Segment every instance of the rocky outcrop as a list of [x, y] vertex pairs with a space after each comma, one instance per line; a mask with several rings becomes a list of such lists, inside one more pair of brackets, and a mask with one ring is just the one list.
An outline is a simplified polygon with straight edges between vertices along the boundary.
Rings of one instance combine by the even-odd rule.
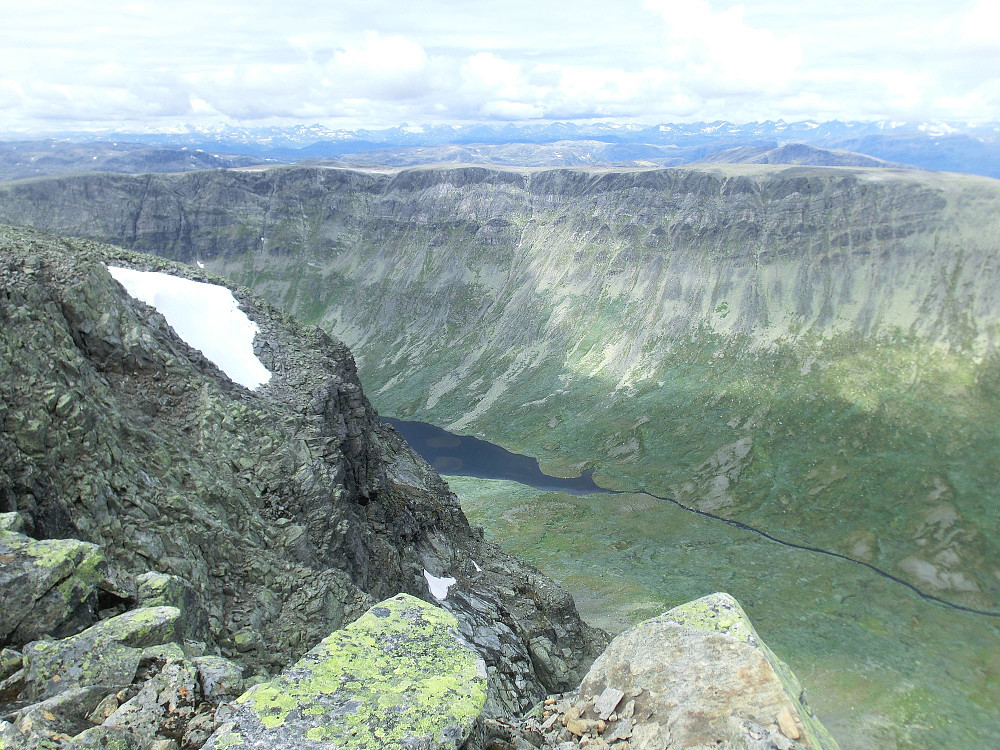
[[50, 540], [38, 541], [2, 527], [15, 528], [23, 526], [18, 514], [8, 513], [0, 515], [0, 587], [4, 597], [4, 605], [0, 613], [0, 646], [27, 642], [45, 635], [57, 637], [79, 631], [96, 620], [101, 587], [114, 591], [113, 585], [107, 578], [107, 564], [98, 546], [75, 540]]
[[380, 603], [344, 629], [329, 636], [276, 679], [255, 686], [232, 705], [232, 713], [206, 744], [206, 750], [219, 750], [237, 745], [248, 750], [290, 750], [333, 747], [372, 750], [391, 747], [454, 750], [465, 743], [481, 713], [486, 699], [486, 667], [479, 653], [460, 636], [456, 619], [441, 608], [402, 594]]
[[526, 742], [537, 748], [568, 750], [578, 747], [610, 747], [616, 750], [656, 750], [680, 748], [753, 748], [760, 750], [837, 750], [838, 744], [810, 711], [801, 686], [787, 666], [762, 642], [739, 604], [727, 594], [714, 594], [673, 609], [618, 636], [592, 666], [576, 692], [548, 697], [535, 714], [515, 723], [491, 721], [489, 727], [497, 741], [520, 747]]
[[[156, 311], [126, 294], [104, 267], [110, 263], [206, 280], [197, 270], [126, 251], [2, 228], [0, 240], [0, 502], [4, 526], [4, 575], [21, 580], [16, 609], [3, 608], [5, 664], [0, 700], [15, 729], [27, 731], [26, 707], [77, 689], [118, 696], [111, 716], [101, 722], [101, 738], [129, 736], [152, 742], [173, 737], [236, 684], [230, 664], [261, 678], [284, 667], [330, 633], [360, 617], [375, 602], [402, 592], [432, 601], [423, 571], [457, 579], [444, 605], [483, 657], [488, 677], [488, 713], [512, 714], [527, 708], [547, 692], [576, 682], [605, 643], [604, 635], [582, 623], [568, 594], [525, 564], [505, 555], [469, 525], [448, 486], [376, 414], [361, 391], [351, 355], [343, 345], [237, 289], [241, 306], [259, 327], [254, 350], [273, 376], [267, 385], [252, 392], [230, 381], [213, 363], [179, 338]], [[135, 721], [129, 717], [167, 689], [142, 674], [149, 659], [159, 660], [152, 670], [183, 693], [193, 674], [200, 674], [196, 700], [171, 700], [168, 715]], [[37, 621], [25, 614], [30, 605], [42, 615]], [[66, 726], [79, 731], [76, 714]]]

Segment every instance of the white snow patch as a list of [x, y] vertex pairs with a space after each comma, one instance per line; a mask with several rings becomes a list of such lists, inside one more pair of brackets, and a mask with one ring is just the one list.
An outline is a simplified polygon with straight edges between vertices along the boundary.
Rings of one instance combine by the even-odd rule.
[[475, 568], [476, 572], [482, 572], [481, 568], [475, 560], [472, 561], [472, 562]]
[[108, 270], [130, 295], [156, 308], [184, 341], [199, 350], [232, 380], [250, 389], [255, 389], [269, 381], [271, 374], [254, 354], [252, 344], [259, 327], [246, 316], [227, 287], [178, 277], [162, 272], [146, 272], [125, 268], [109, 266]]
[[424, 569], [423, 574], [427, 582], [429, 590], [433, 597], [439, 601], [444, 601], [447, 597], [449, 587], [456, 583], [456, 579], [451, 577], [435, 577]]
[[205, 269], [205, 265], [199, 260], [195, 262], [200, 269]]

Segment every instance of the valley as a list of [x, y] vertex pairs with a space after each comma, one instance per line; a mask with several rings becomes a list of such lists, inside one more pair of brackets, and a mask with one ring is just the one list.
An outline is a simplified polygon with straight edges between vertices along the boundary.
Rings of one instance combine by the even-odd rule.
[[[299, 168], [134, 176], [86, 175], [5, 183], [0, 188], [0, 220], [117, 243], [194, 264], [236, 280], [345, 341], [355, 354], [365, 389], [382, 415], [425, 421], [535, 457], [547, 473], [566, 477], [590, 470], [598, 485], [615, 490], [644, 489], [801, 545], [821, 548], [870, 564], [932, 595], [971, 609], [1000, 613], [1000, 262], [1000, 182], [980, 177], [879, 169], [712, 165], [695, 168], [580, 170], [432, 168], [379, 172]], [[846, 747], [984, 746], [1000, 735], [996, 619], [941, 607], [855, 564], [783, 548], [732, 526], [724, 530], [645, 495], [566, 495], [484, 480], [453, 480], [466, 511], [495, 538], [566, 584], [593, 622], [615, 630], [713, 589], [729, 590], [744, 602], [765, 637], [802, 677], [822, 718]]]

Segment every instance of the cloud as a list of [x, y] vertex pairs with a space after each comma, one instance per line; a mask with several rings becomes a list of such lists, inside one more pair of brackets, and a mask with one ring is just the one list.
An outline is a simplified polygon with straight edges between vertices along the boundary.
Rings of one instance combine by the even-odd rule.
[[665, 24], [665, 62], [693, 89], [707, 89], [706, 94], [778, 90], [789, 81], [803, 58], [799, 38], [793, 33], [779, 34], [767, 28], [756, 28], [746, 23], [744, 5], [734, 5], [723, 10], [714, 10], [707, 0], [644, 0], [644, 7], [661, 15]]
[[335, 87], [347, 95], [364, 96], [370, 98], [395, 99], [412, 98], [426, 92], [429, 84], [425, 77], [430, 63], [421, 45], [400, 35], [383, 37], [375, 32], [368, 32], [362, 40], [335, 51], [324, 72], [328, 82], [323, 88]]
[[55, 123], [113, 126], [122, 122], [175, 123], [208, 119], [263, 121], [309, 119], [354, 127], [440, 121], [614, 118], [645, 121], [797, 118], [996, 119], [1000, 55], [1000, 22], [996, 0], [956, 0], [950, 4], [918, 0], [795, 0], [624, 0], [612, 6], [604, 0], [513, 0], [488, 6], [452, 0], [289, 1], [281, 6], [263, 0], [155, 3], [108, 1], [97, 5], [39, 0], [31, 5], [5, 8], [5, 44], [0, 47], [0, 103], [7, 128], [52, 129]]

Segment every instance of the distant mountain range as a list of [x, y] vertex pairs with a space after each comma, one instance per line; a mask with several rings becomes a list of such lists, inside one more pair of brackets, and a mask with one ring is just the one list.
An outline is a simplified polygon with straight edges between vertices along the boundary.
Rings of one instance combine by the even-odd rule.
[[[721, 122], [641, 125], [550, 123], [535, 125], [495, 124], [416, 126], [351, 130], [330, 128], [322, 125], [249, 128], [228, 126], [183, 128], [170, 131], [131, 133], [58, 133], [47, 140], [0, 143], [0, 178], [7, 179], [85, 171], [134, 173], [180, 171], [277, 163], [319, 162], [347, 166], [411, 166], [434, 163], [486, 163], [507, 166], [676, 166], [707, 160], [718, 162], [795, 163], [831, 166], [909, 166], [923, 169], [972, 173], [1000, 179], [1000, 123], [979, 126], [932, 123], [774, 121], [740, 124]], [[798, 146], [815, 149], [807, 154]]]

